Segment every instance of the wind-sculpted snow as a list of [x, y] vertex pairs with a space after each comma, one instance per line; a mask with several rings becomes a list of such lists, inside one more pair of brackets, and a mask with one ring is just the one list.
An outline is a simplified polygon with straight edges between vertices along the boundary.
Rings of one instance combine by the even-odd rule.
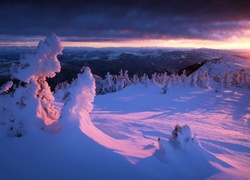
[[[247, 98], [246, 100], [248, 89], [241, 89], [243, 93], [239, 94], [235, 92], [237, 88], [231, 91], [226, 91], [220, 94], [215, 93], [212, 89], [205, 89], [185, 87], [186, 88], [173, 87], [167, 95], [159, 94], [160, 87], [150, 84], [148, 88], [139, 85], [131, 86], [119, 92], [95, 97], [95, 109], [90, 113], [93, 123], [96, 127], [91, 125], [93, 129], [99, 128], [98, 137], [92, 136], [92, 138], [101, 144], [124, 156], [130, 161], [123, 151], [131, 152], [130, 150], [142, 146], [137, 151], [140, 155], [146, 150], [153, 153], [144, 158], [137, 156], [137, 164], [146, 166], [155, 171], [159, 171], [166, 178], [175, 178], [179, 179], [186, 178], [196, 179], [217, 178], [235, 178], [250, 177], [246, 167], [250, 167], [249, 158], [242, 154], [242, 152], [249, 154], [250, 147], [249, 136], [249, 123], [245, 120], [246, 114], [250, 114], [249, 107], [250, 103]], [[102, 142], [100, 137], [105, 136], [110, 139], [123, 142], [130, 140], [133, 147], [125, 148], [121, 152], [117, 151], [117, 144]], [[177, 138], [173, 137], [172, 131], [176, 124], [182, 125], [187, 124], [186, 126], [181, 126], [181, 130], [176, 132]], [[155, 163], [154, 158], [163, 165]], [[158, 138], [160, 138], [160, 145], [158, 145]], [[216, 142], [212, 140], [216, 138]], [[238, 148], [238, 144], [242, 144]], [[241, 166], [238, 162], [242, 162]]]
[[139, 143], [138, 144], [139, 139], [133, 139], [121, 140], [114, 138], [103, 132], [94, 125], [89, 115], [93, 108], [93, 104], [95, 93], [95, 81], [92, 74], [90, 69], [85, 67], [82, 69], [82, 73], [78, 74], [78, 78], [74, 81], [68, 91], [70, 93], [66, 101], [66, 106], [65, 111], [69, 111], [71, 115], [70, 117], [76, 121], [79, 121], [79, 127], [83, 133], [105, 147], [111, 149], [115, 152], [125, 156], [130, 162], [135, 163], [137, 162], [137, 158], [145, 158], [151, 156], [155, 148], [154, 145], [151, 149], [141, 150], [145, 147]]
[[[196, 75], [189, 77], [184, 73], [167, 76], [167, 73], [153, 74], [151, 80], [144, 74], [140, 81], [135, 76], [131, 82], [127, 73], [119, 70], [120, 74], [116, 79], [118, 83], [113, 87], [112, 77], [108, 72], [107, 79], [104, 83], [108, 87], [117, 88], [117, 92], [96, 96], [96, 81], [89, 67], [77, 68], [77, 78], [70, 83], [64, 82], [58, 85], [53, 94], [45, 78], [54, 76], [59, 70], [56, 55], [61, 51], [60, 40], [53, 34], [39, 44], [38, 51], [42, 54], [31, 54], [21, 58], [20, 65], [14, 68], [13, 77], [20, 79], [8, 82], [1, 87], [0, 104], [0, 179], [125, 179], [160, 179], [249, 179], [250, 155], [250, 113], [248, 64], [243, 60], [224, 53], [225, 57], [215, 59], [198, 70]], [[172, 58], [186, 58], [189, 53], [180, 55], [175, 52]], [[229, 66], [236, 76], [230, 76], [227, 69]], [[218, 54], [208, 54], [209, 57], [215, 58]], [[221, 88], [214, 88], [219, 84]], [[47, 61], [51, 62], [46, 67]], [[162, 56], [167, 58], [168, 54]], [[35, 70], [29, 68], [34, 66]], [[227, 64], [227, 60], [231, 61]]]

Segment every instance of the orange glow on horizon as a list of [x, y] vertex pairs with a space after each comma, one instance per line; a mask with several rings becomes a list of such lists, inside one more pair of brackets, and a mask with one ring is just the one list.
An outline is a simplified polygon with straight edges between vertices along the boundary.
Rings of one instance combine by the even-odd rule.
[[[116, 47], [133, 47], [138, 48], [143, 47], [147, 47], [170, 48], [200, 48], [223, 49], [243, 49], [250, 50], [250, 37], [243, 38], [239, 38], [233, 37], [226, 41], [205, 40], [199, 39], [165, 39], [167, 38], [159, 39], [133, 39], [118, 41], [110, 41], [88, 42], [83, 42], [63, 41], [62, 39], [62, 43], [64, 47], [91, 47], [95, 48]], [[27, 41], [23, 42], [0, 42], [0, 46], [37, 46], [38, 42], [36, 41]]]
[[225, 41], [202, 40], [200, 39], [156, 39], [134, 40], [121, 41], [113, 42], [72, 42], [62, 41], [63, 45], [66, 47], [92, 47], [96, 48], [113, 47], [133, 47], [137, 48], [142, 47], [149, 47], [170, 48], [201, 48], [222, 49], [249, 49], [250, 51], [250, 38], [244, 38], [246, 39], [241, 39], [237, 40], [237, 39]]

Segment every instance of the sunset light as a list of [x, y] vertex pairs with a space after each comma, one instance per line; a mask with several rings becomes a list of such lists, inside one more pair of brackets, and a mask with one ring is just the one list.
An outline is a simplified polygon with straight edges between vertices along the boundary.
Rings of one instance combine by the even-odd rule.
[[144, 47], [148, 47], [169, 48], [202, 48], [223, 49], [250, 49], [250, 38], [243, 39], [235, 41], [230, 40], [228, 41], [215, 41], [211, 40], [191, 39], [172, 39], [174, 40], [168, 39], [170, 40], [162, 39], [144, 39], [123, 41], [113, 42], [81, 42], [69, 42], [65, 41], [61, 42], [63, 43], [65, 47], [93, 47], [97, 48], [110, 47], [137, 47], [135, 48]]
[[182, 180], [225, 179], [250, 180], [250, 19], [250, 0], [82, 0], [2, 0], [0, 6], [0, 180], [128, 180]]
[[[36, 46], [39, 39], [43, 38], [52, 33], [56, 33], [60, 37], [62, 42], [65, 47], [93, 47], [97, 48], [104, 47], [153, 47], [176, 48], [202, 48], [225, 49], [250, 49], [250, 15], [248, 7], [250, 6], [249, 1], [225, 1], [221, 0], [215, 1], [190, 1], [188, 4], [181, 1], [165, 1], [157, 0], [155, 1], [131, 1], [127, 2], [99, 1], [92, 1], [56, 3], [55, 1], [51, 1], [50, 6], [43, 2], [11, 3], [4, 1], [0, 7], [0, 11], [6, 18], [2, 18], [0, 29], [0, 46]], [[47, 10], [46, 13], [37, 13], [42, 10]], [[62, 18], [59, 14], [68, 14]], [[19, 12], [17, 17], [14, 12]], [[29, 12], [29, 16], [23, 12]], [[67, 7], [73, 7], [72, 9]]]
[[[215, 40], [191, 39], [135, 39], [108, 41], [89, 41], [85, 42], [77, 41], [61, 41], [65, 48], [66, 47], [91, 47], [95, 48], [112, 47], [125, 47], [148, 48], [155, 48], [153, 47], [160, 48], [200, 48], [223, 49], [243, 49], [247, 50], [250, 49], [250, 39], [249, 37], [245, 37], [243, 38], [237, 38], [226, 40], [221, 41]], [[24, 42], [22, 41], [8, 41], [0, 42], [0, 46], [36, 46], [38, 42], [38, 41], [33, 40], [31, 41], [29, 40]]]

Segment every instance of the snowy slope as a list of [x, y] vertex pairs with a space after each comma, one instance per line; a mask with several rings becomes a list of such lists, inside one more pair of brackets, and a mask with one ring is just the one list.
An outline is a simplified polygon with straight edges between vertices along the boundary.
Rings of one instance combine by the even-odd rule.
[[[38, 132], [31, 136], [27, 135], [21, 138], [8, 138], [1, 132], [0, 147], [1, 160], [0, 165], [0, 179], [127, 179], [185, 179], [189, 178], [202, 179], [209, 178], [213, 179], [222, 178], [238, 179], [250, 178], [249, 168], [250, 164], [250, 133], [249, 129], [250, 111], [249, 90], [236, 88], [218, 94], [211, 90], [198, 88], [181, 88], [171, 89], [169, 94], [161, 94], [161, 88], [154, 84], [146, 88], [142, 85], [130, 86], [116, 93], [95, 96], [94, 109], [90, 114], [93, 124], [85, 122], [85, 128], [80, 130], [78, 121], [73, 121], [66, 117], [59, 120], [64, 127], [59, 132], [52, 134], [44, 132]], [[175, 124], [190, 126], [196, 138], [200, 141], [200, 145], [190, 150], [175, 149], [167, 143]], [[158, 137], [166, 148], [164, 153], [159, 153]]]
[[248, 72], [249, 75], [250, 73], [250, 59], [241, 57], [235, 55], [229, 54], [223, 54], [225, 55], [221, 55], [221, 57], [217, 59], [206, 62], [206, 63], [200, 70], [205, 71], [203, 70], [207, 70], [209, 71], [211, 75], [216, 75], [219, 73], [223, 73], [228, 70], [229, 70], [231, 74], [235, 73], [237, 71], [243, 70]]
[[[221, 58], [217, 61], [203, 66], [200, 71], [208, 69], [212, 79], [216, 73], [223, 73], [226, 65], [234, 71], [241, 71], [235, 80], [242, 88], [230, 85], [216, 90], [212, 86], [204, 88], [176, 82], [173, 86], [169, 86], [166, 94], [162, 94], [164, 84], [160, 85], [152, 82], [133, 84], [118, 92], [103, 95], [95, 96], [95, 81], [89, 67], [83, 67], [75, 80], [57, 95], [52, 93], [46, 79], [55, 76], [55, 72], [60, 72], [60, 63], [56, 56], [61, 53], [62, 48], [59, 38], [53, 33], [40, 43], [34, 53], [23, 56], [13, 70], [12, 76], [20, 80], [19, 84], [8, 83], [0, 90], [0, 179], [8, 180], [19, 179], [121, 179], [250, 179], [249, 169], [250, 165], [250, 104], [248, 82], [248, 76], [242, 73], [242, 66], [245, 74], [249, 72], [249, 62], [227, 56]], [[220, 76], [218, 82], [213, 81], [210, 85], [219, 84], [225, 79]]]

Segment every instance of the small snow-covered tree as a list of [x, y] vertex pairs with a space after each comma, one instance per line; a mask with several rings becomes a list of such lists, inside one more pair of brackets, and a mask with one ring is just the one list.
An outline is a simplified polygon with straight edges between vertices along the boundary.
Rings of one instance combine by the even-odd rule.
[[232, 80], [231, 85], [237, 87], [238, 87], [240, 79], [239, 81], [240, 77], [240, 75], [238, 71], [236, 72], [232, 75]]
[[197, 74], [196, 79], [197, 77], [196, 82], [197, 86], [202, 87], [203, 87], [203, 76], [202, 72], [199, 71]]
[[156, 80], [157, 78], [157, 82], [161, 83], [159, 84], [164, 84], [167, 80], [168, 82], [169, 77], [165, 71], [164, 73], [158, 74]]
[[102, 84], [103, 80], [102, 77], [101, 77], [97, 75], [93, 75], [94, 78], [96, 83], [96, 94], [101, 94], [102, 90]]
[[199, 143], [198, 139], [195, 138], [193, 133], [191, 129], [188, 125], [181, 126], [177, 124], [172, 132], [172, 134], [169, 139], [171, 144], [172, 144], [174, 148], [180, 149], [183, 150], [187, 150], [189, 149], [191, 145], [198, 145]]
[[115, 91], [115, 84], [113, 80], [113, 77], [108, 71], [105, 77], [106, 78], [102, 80], [101, 87], [101, 94], [103, 94], [110, 93]]
[[146, 86], [144, 87], [148, 87], [149, 81], [150, 81], [147, 75], [146, 76], [145, 72], [141, 78], [140, 82]]
[[182, 74], [180, 75], [181, 85], [183, 87], [184, 87], [190, 83], [190, 79], [186, 74], [186, 70], [183, 70]]
[[169, 79], [165, 82], [163, 87], [162, 88], [163, 92], [161, 93], [166, 94], [169, 92], [169, 88], [170, 78], [167, 78]]
[[122, 90], [125, 86], [125, 79], [123, 74], [123, 70], [121, 69], [119, 73], [119, 76], [115, 79], [117, 79], [116, 82], [115, 86], [116, 88], [115, 87], [116, 91]]
[[134, 74], [131, 80], [131, 81], [133, 84], [137, 84], [141, 81], [140, 80], [137, 74]]
[[215, 92], [220, 92], [222, 90], [223, 86], [223, 77], [221, 73], [217, 74], [214, 78], [214, 79], [216, 83]]
[[123, 76], [124, 78], [124, 85], [125, 87], [131, 85], [132, 83], [129, 77], [128, 71], [126, 69]]
[[156, 77], [157, 77], [157, 73], [153, 73], [151, 76], [152, 76], [151, 79], [152, 82], [155, 83], [157, 82]]
[[196, 86], [197, 78], [197, 72], [196, 74], [195, 72], [191, 74], [190, 81], [190, 85], [191, 87], [195, 87]]
[[202, 87], [204, 88], [208, 88], [209, 87], [210, 79], [209, 75], [207, 70], [205, 70], [202, 74], [202, 80], [203, 78], [202, 83]]
[[230, 77], [229, 69], [224, 73], [223, 80], [223, 87], [225, 88], [229, 88], [231, 80]]

